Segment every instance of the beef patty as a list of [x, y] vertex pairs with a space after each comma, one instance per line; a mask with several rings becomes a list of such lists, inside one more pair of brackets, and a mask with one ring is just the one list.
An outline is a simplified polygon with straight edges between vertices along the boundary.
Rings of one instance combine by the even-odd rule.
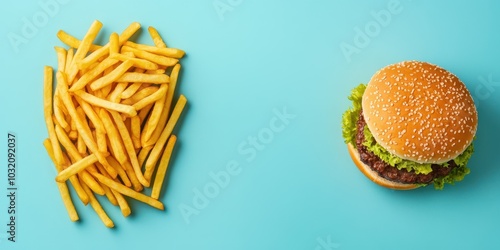
[[436, 164], [432, 164], [432, 172], [425, 174], [418, 174], [413, 171], [408, 171], [404, 169], [399, 170], [395, 167], [393, 167], [383, 161], [373, 153], [367, 150], [363, 143], [365, 141], [364, 132], [364, 128], [366, 125], [363, 115], [363, 111], [361, 110], [357, 124], [356, 146], [359, 153], [361, 161], [367, 165], [380, 176], [391, 181], [408, 184], [430, 184], [435, 178], [447, 176], [453, 168], [458, 167], [452, 159], [448, 163], [448, 167], [443, 167]]

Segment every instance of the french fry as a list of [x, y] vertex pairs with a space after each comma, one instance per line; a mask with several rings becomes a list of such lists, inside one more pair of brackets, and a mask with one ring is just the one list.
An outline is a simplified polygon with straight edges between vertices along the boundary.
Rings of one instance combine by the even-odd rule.
[[106, 213], [98, 201], [95, 197], [90, 189], [87, 185], [83, 184], [82, 184], [90, 199], [90, 203], [92, 207], [95, 211], [106, 227], [110, 228], [114, 227], [114, 223], [113, 222]]
[[150, 61], [159, 65], [167, 66], [173, 66], [178, 63], [178, 59], [173, 58], [159, 55], [148, 52], [134, 48], [127, 46], [122, 46], [121, 51], [124, 52], [133, 52], [136, 57], [144, 59]]
[[121, 211], [123, 216], [126, 217], [127, 217], [131, 214], [131, 210], [130, 207], [125, 199], [122, 195], [122, 194], [113, 189], [111, 189], [112, 192], [115, 196]]
[[164, 210], [164, 205], [159, 201], [143, 194], [133, 190], [104, 176], [100, 174], [94, 174], [94, 175], [100, 182], [109, 187], [124, 195], [128, 196], [132, 198], [147, 204], [160, 210]]
[[85, 170], [78, 174], [82, 181], [81, 183], [83, 187], [83, 184], [87, 185], [91, 190], [97, 194], [102, 195], [100, 196], [105, 195], [105, 192], [101, 185], [94, 179], [90, 173]]
[[105, 129], [103, 124], [101, 120], [91, 105], [84, 100], [78, 97], [76, 99], [82, 108], [85, 114], [90, 120], [98, 132], [105, 133]]
[[138, 161], [140, 166], [142, 167], [149, 154], [153, 147], [152, 145], [150, 146], [142, 147], [138, 155]]
[[124, 82], [120, 82], [116, 84], [116, 86], [112, 92], [108, 95], [107, 99], [112, 102], [117, 103], [120, 101], [122, 92], [127, 88], [128, 83]]
[[133, 106], [120, 104], [118, 103], [114, 103], [97, 97], [81, 90], [79, 90], [75, 92], [74, 93], [87, 102], [93, 105], [122, 113], [123, 113], [129, 116], [133, 116], [137, 115], [136, 109]]
[[87, 84], [97, 77], [107, 69], [112, 66], [119, 62], [118, 60], [110, 58], [106, 58], [95, 67], [92, 68], [83, 75], [71, 86], [70, 91], [73, 92], [77, 90], [83, 89]]
[[162, 150], [167, 140], [170, 136], [186, 104], [187, 100], [183, 95], [181, 95], [172, 113], [172, 114], [159, 138], [153, 148], [146, 162], [145, 166], [145, 170], [144, 177], [148, 180], [150, 180], [155, 166], [158, 160]]
[[152, 103], [143, 108], [139, 111], [137, 116], [140, 118], [141, 124], [142, 125], [146, 119], [146, 118], [150, 112], [150, 111], [153, 107], [154, 104]]
[[167, 96], [166, 95], [159, 99], [160, 100], [155, 101], [153, 109], [144, 127], [143, 132], [140, 137], [141, 139], [141, 144], [145, 144], [151, 137], [154, 131], [157, 127], [160, 120], [161, 116], [164, 111], [165, 102], [167, 98]]
[[129, 187], [133, 186], [132, 185], [129, 178], [128, 177], [126, 172], [125, 171], [125, 170], [117, 160], [112, 156], [108, 156], [107, 159], [110, 164], [110, 165], [114, 167], [118, 174], [118, 175], [125, 186]]
[[[79, 217], [77, 212], [72, 201], [69, 191], [65, 182], [63, 183], [56, 182], [61, 196], [63, 200], [63, 202], [67, 210], [70, 220], [74, 221], [78, 221]], [[50, 142], [50, 139], [45, 139], [47, 140], [44, 140], [43, 144], [49, 156], [55, 164], [55, 158], [54, 158], [52, 146]], [[77, 191], [77, 195], [78, 193], [78, 189]], [[75, 189], [76, 191], [76, 186]]]
[[142, 173], [139, 165], [137, 159], [133, 144], [127, 129], [119, 114], [118, 113], [114, 111], [110, 111], [111, 114], [120, 134], [124, 144], [126, 150], [137, 178], [142, 185], [148, 187], [150, 185], [149, 181], [145, 179]]
[[150, 26], [148, 27], [148, 31], [156, 47], [162, 48], [166, 48], [167, 47], [165, 43], [161, 37], [158, 32], [154, 27]]
[[[109, 44], [105, 44], [107, 45], [103, 46], [95, 51], [84, 59], [78, 64], [78, 68], [83, 69], [87, 68], [100, 58], [101, 58], [109, 54]], [[119, 45], [121, 45], [133, 35], [140, 28], [140, 24], [136, 22], [135, 22], [131, 24], [120, 34], [119, 39]]]
[[151, 198], [158, 199], [160, 194], [160, 193], [168, 166], [173, 149], [175, 145], [176, 140], [176, 136], [172, 135], [168, 141], [165, 149], [159, 163], [156, 173], [151, 194]]
[[141, 147], [140, 139], [140, 135], [141, 125], [140, 118], [137, 116], [135, 116], [130, 118], [131, 133], [131, 138], [133, 142], [135, 150]]
[[136, 92], [135, 94], [128, 98], [121, 101], [121, 104], [128, 105], [132, 105], [143, 99], [156, 92], [159, 88], [155, 86], [151, 86], [141, 89], [141, 90]]
[[60, 182], [64, 182], [65, 181], [71, 176], [83, 170], [89, 166], [89, 165], [93, 164], [99, 160], [97, 158], [94, 153], [78, 161], [62, 171], [56, 176], [56, 181]]
[[66, 182], [59, 183], [61, 182], [56, 182], [58, 188], [69, 216], [71, 221], [78, 221], [79, 217], [77, 212], [71, 199], [71, 198]]
[[[64, 43], [70, 47], [75, 49], [79, 47], [81, 43], [81, 41], [74, 37], [68, 34], [64, 31], [63, 30], [59, 30], [57, 34], [57, 37]], [[98, 45], [92, 44], [89, 49], [89, 51], [94, 51], [102, 47]]]
[[158, 124], [155, 129], [149, 140], [144, 143], [141, 137], [141, 142], [143, 147], [151, 145], [154, 145], [160, 136], [167, 122], [168, 118], [170, 114], [170, 110], [177, 83], [179, 73], [181, 68], [181, 64], [176, 64], [172, 70], [171, 77], [168, 90], [167, 91], [167, 98], [165, 101], [164, 113], [163, 111], [160, 117]]
[[123, 61], [131, 61], [133, 64], [133, 66], [141, 69], [150, 70], [154, 70], [158, 69], [158, 65], [154, 63], [147, 60], [131, 57], [127, 55], [117, 53], [110, 55], [110, 58], [117, 60]]
[[125, 73], [129, 69], [133, 66], [133, 62], [129, 60], [127, 60], [122, 63], [111, 72], [108, 74], [96, 80], [90, 84], [91, 89], [95, 91], [96, 90], [104, 87], [110, 84], [114, 81], [115, 81]]
[[56, 164], [56, 167], [60, 168], [63, 163], [62, 151], [59, 145], [55, 131], [54, 124], [52, 118], [52, 80], [53, 82], [52, 68], [46, 65], [44, 68], [44, 88], [43, 86], [44, 91], [43, 95], [44, 109], [44, 115], [50, 141], [51, 141], [52, 147], [54, 151], [54, 156]]
[[136, 82], [131, 84], [124, 90], [123, 91], [120, 96], [121, 99], [127, 99], [132, 97], [139, 89], [143, 84], [142, 82]]
[[155, 102], [160, 99], [164, 96], [166, 95], [168, 89], [168, 85], [164, 84], [160, 86], [160, 87], [156, 92], [144, 98], [137, 102], [132, 105], [136, 110], [139, 110], [150, 104]]
[[57, 94], [55, 95], [54, 96], [54, 100], [53, 109], [54, 115], [57, 121], [61, 126], [64, 130], [69, 132], [71, 130], [70, 126], [66, 121], [64, 113], [60, 107], [61, 107], [60, 100]]
[[92, 43], [96, 37], [102, 27], [102, 23], [96, 20], [92, 23], [92, 24], [81, 42], [78, 47], [73, 57], [73, 59], [70, 65], [70, 66], [68, 74], [68, 82], [70, 86], [78, 72], [78, 68], [77, 63], [83, 59], [87, 54], [89, 50]]
[[[105, 185], [100, 186], [102, 187], [105, 193], [106, 198], [107, 197], [111, 204], [117, 206], [118, 204], [117, 200], [111, 189]], [[104, 169], [103, 165], [97, 162], [95, 165], [99, 171], [99, 173], [100, 173], [109, 178], [111, 177], [107, 174], [107, 170]]]
[[113, 32], [110, 36], [109, 42], [110, 46], [109, 49], [109, 53], [112, 57], [114, 54], [118, 54], [119, 50], [119, 37], [117, 33]]
[[62, 71], [66, 73], [67, 75], [69, 72], [70, 66], [73, 60], [74, 53], [74, 49], [70, 48], [69, 50], [68, 48], [66, 60], [65, 67], [64, 69], [60, 69], [57, 71]]
[[139, 181], [137, 176], [135, 173], [134, 169], [129, 161], [128, 161], [123, 164], [123, 165], [132, 185], [133, 189], [138, 192], [142, 191], [143, 190], [143, 186], [142, 185]]
[[112, 150], [116, 154], [116, 158], [120, 164], [124, 164], [124, 162], [128, 160], [127, 154], [124, 148], [122, 140], [117, 127], [115, 125], [110, 117], [108, 112], [106, 110], [102, 109], [101, 108], [99, 115], [101, 119], [102, 120], [108, 136], [109, 139], [110, 137], [110, 146]]
[[178, 59], [183, 57], [185, 54], [185, 52], [179, 49], [171, 48], [163, 48], [135, 43], [130, 41], [126, 41], [124, 45], [129, 47], [148, 52], [155, 54], [164, 56]]
[[161, 74], [148, 74], [133, 72], [127, 72], [120, 76], [116, 81], [119, 82], [132, 82], [151, 83], [158, 84], [169, 83], [169, 78], [167, 75]]
[[58, 69], [62, 71], [65, 69], [66, 62], [67, 52], [64, 48], [56, 46], [54, 48], [56, 52], [58, 61]]

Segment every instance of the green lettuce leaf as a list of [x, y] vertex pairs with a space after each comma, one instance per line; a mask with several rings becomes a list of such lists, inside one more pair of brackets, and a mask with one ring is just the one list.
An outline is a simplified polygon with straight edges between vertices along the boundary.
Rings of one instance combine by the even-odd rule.
[[361, 109], [361, 102], [363, 94], [367, 85], [361, 84], [352, 90], [351, 95], [347, 98], [352, 101], [353, 107], [351, 107], [346, 111], [344, 113], [342, 117], [342, 133], [346, 144], [350, 144], [356, 147], [356, 143], [355, 139], [356, 135], [356, 123], [358, 119]]
[[[423, 164], [403, 159], [390, 153], [384, 148], [377, 143], [372, 134], [366, 126], [364, 131], [365, 141], [363, 145], [367, 147], [367, 150], [373, 153], [389, 165], [397, 168], [400, 170], [404, 169], [408, 171], [414, 171], [418, 174], [427, 174], [432, 172], [431, 164]], [[342, 117], [342, 132], [345, 143], [350, 144], [356, 147], [356, 125], [361, 109], [361, 104], [362, 96], [366, 88], [366, 85], [360, 84], [352, 90], [351, 95], [347, 98], [352, 101], [352, 107], [345, 111]], [[470, 171], [466, 166], [474, 150], [472, 142], [462, 154], [455, 158], [454, 160], [458, 167], [454, 168], [448, 176], [434, 179], [434, 187], [437, 189], [443, 189], [445, 183], [452, 184], [457, 181], [461, 181]], [[447, 163], [438, 164], [442, 167], [448, 167], [449, 164]]]

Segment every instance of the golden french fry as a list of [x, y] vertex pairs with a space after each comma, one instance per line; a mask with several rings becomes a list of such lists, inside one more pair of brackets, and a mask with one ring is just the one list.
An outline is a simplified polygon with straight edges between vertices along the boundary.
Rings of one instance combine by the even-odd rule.
[[57, 92], [54, 96], [54, 100], [53, 109], [54, 115], [57, 121], [65, 131], [69, 131], [71, 130], [70, 126], [66, 120], [64, 113], [60, 107], [61, 107], [60, 100], [58, 95]]
[[78, 161], [62, 171], [56, 176], [56, 181], [61, 182], [63, 182], [67, 180], [70, 176], [74, 175], [88, 167], [89, 165], [93, 164], [98, 161], [98, 160], [95, 154], [92, 154]]
[[186, 104], [187, 100], [183, 95], [181, 95], [172, 113], [172, 114], [159, 138], [153, 148], [146, 162], [145, 166], [145, 170], [144, 177], [148, 180], [150, 180], [155, 166], [158, 160], [162, 150], [167, 140], [170, 136]]
[[154, 70], [158, 69], [158, 65], [154, 63], [147, 60], [136, 58], [123, 54], [115, 53], [110, 56], [110, 58], [122, 61], [131, 61], [133, 64], [133, 66], [139, 68], [149, 70]]
[[132, 47], [133, 48], [140, 50], [149, 52], [155, 54], [178, 59], [183, 57], [186, 53], [182, 50], [173, 48], [163, 48], [135, 43], [130, 41], [124, 42], [124, 46]]
[[148, 31], [156, 47], [162, 48], [166, 48], [167, 47], [163, 40], [156, 29], [154, 27], [150, 26], [148, 27]]
[[105, 133], [105, 129], [103, 124], [101, 120], [95, 111], [89, 103], [82, 99], [78, 97], [76, 99], [82, 109], [87, 117], [88, 117], [98, 132]]
[[71, 199], [71, 197], [67, 186], [65, 182], [56, 182], [58, 188], [69, 216], [71, 221], [78, 221], [79, 217], [77, 212]]
[[[73, 176], [69, 178], [69, 180], [73, 186], [74, 190], [75, 189], [76, 193], [82, 202], [82, 203], [86, 205], [89, 201], [89, 197], [87, 195], [83, 190], [81, 184], [80, 186], [80, 182], [76, 176]], [[50, 142], [50, 138], [49, 140], [48, 138], [43, 141], [43, 145], [47, 151], [47, 153], [54, 164], [55, 164], [54, 152], [52, 148], [52, 144]], [[69, 165], [69, 160], [68, 160], [66, 156], [65, 162], [66, 160], [68, 163], [64, 163], [68, 165]], [[58, 172], [62, 171], [62, 169], [57, 169]], [[59, 183], [61, 182], [57, 182], [55, 183]]]
[[133, 72], [127, 72], [120, 76], [116, 81], [119, 82], [132, 82], [149, 83], [160, 84], [165, 83], [169, 83], [169, 78], [167, 75], [161, 74], [148, 74]]
[[[118, 204], [117, 200], [111, 189], [106, 186], [107, 185], [103, 185], [101, 186], [105, 192], [105, 196], [107, 197], [111, 204], [117, 206]], [[97, 162], [95, 165], [99, 171], [99, 173], [100, 173], [109, 178], [110, 178], [108, 174], [106, 169], [104, 169], [103, 165]]]
[[[165, 102], [167, 98], [166, 94], [165, 96], [154, 102], [154, 106], [141, 134], [141, 144], [145, 144], [151, 137], [154, 131], [157, 127], [161, 117], [162, 113], [167, 111], [164, 111]], [[168, 95], [168, 91], [167, 89], [167, 93]]]
[[96, 137], [98, 149], [98, 151], [104, 154], [105, 154], [109, 151], [107, 149], [106, 134], [97, 130], [96, 131]]
[[[78, 66], [80, 69], [84, 69], [88, 67], [98, 60], [98, 59], [103, 57], [109, 54], [109, 44], [106, 44], [106, 45], [102, 47], [95, 51], [80, 62], [79, 62]], [[140, 28], [140, 24], [136, 22], [135, 22], [131, 24], [120, 34], [119, 39], [119, 45], [121, 45], [133, 35]]]
[[49, 139], [50, 139], [54, 153], [55, 160], [56, 164], [56, 167], [60, 168], [63, 163], [62, 151], [59, 145], [55, 131], [54, 124], [52, 118], [52, 87], [53, 76], [52, 73], [52, 68], [48, 66], [44, 66], [44, 85], [43, 89], [44, 93], [43, 92], [44, 112], [45, 122], [47, 127]]
[[111, 189], [112, 192], [116, 198], [117, 201], [123, 216], [126, 217], [127, 217], [131, 214], [131, 210], [130, 207], [125, 199], [122, 195], [122, 194], [113, 189]]
[[117, 103], [120, 101], [122, 92], [127, 88], [128, 84], [129, 83], [121, 82], [119, 83], [117, 83], [113, 91], [108, 95], [107, 99], [112, 102]]
[[70, 65], [69, 71], [67, 76], [68, 78], [67, 80], [70, 86], [78, 72], [78, 68], [77, 63], [81, 61], [87, 54], [89, 51], [91, 45], [94, 40], [102, 27], [102, 23], [96, 20], [92, 23], [92, 24], [81, 42], [78, 47], [73, 57], [73, 59]]
[[138, 154], [138, 157], [139, 165], [142, 167], [148, 156], [153, 147], [152, 144], [151, 146], [143, 147], [140, 150]]
[[64, 71], [66, 63], [67, 52], [64, 48], [56, 46], [54, 48], [56, 52], [58, 61], [58, 70]]
[[127, 161], [122, 165], [125, 169], [126, 173], [129, 178], [134, 190], [138, 192], [142, 191], [143, 190], [143, 186], [142, 185], [139, 181], [136, 174], [135, 173], [134, 169], [129, 161]]
[[110, 137], [110, 148], [111, 146], [113, 152], [116, 154], [116, 158], [120, 164], [124, 164], [124, 162], [128, 160], [126, 152], [123, 145], [121, 137], [117, 128], [110, 117], [107, 111], [103, 109], [101, 109], [99, 113], [99, 115], [101, 119], [102, 120], [108, 136], [109, 139]]
[[148, 52], [134, 48], [127, 46], [122, 46], [121, 52], [133, 52], [136, 57], [144, 59], [150, 61], [159, 65], [168, 66], [173, 66], [178, 63], [178, 59], [173, 58], [159, 55]]
[[118, 113], [114, 111], [110, 111], [111, 114], [120, 134], [131, 163], [135, 173], [140, 183], [144, 186], [149, 187], [150, 183], [145, 179], [143, 175], [140, 167], [138, 163], [137, 158], [133, 144], [127, 129], [121, 117]]
[[[77, 149], [80, 154], [83, 155], [87, 152], [87, 148], [82, 136], [81, 135], [77, 135]], [[75, 132], [77, 131], [73, 131], [71, 132]], [[69, 136], [70, 138], [72, 137], [70, 136]]]
[[144, 122], [149, 114], [151, 109], [153, 108], [154, 103], [152, 103], [143, 108], [139, 111], [137, 116], [140, 118], [141, 122], [141, 124], [144, 124]]
[[163, 111], [160, 117], [158, 124], [155, 129], [149, 140], [145, 143], [141, 140], [143, 147], [150, 145], [154, 145], [160, 136], [162, 131], [166, 124], [170, 113], [170, 110], [177, 83], [179, 73], [181, 68], [181, 64], [176, 64], [172, 70], [170, 77], [171, 77], [168, 90], [167, 91], [167, 98], [165, 101], [164, 113]]
[[129, 105], [125, 105], [108, 101], [104, 99], [99, 98], [86, 92], [82, 90], [79, 90], [75, 92], [74, 93], [87, 102], [93, 105], [122, 113], [126, 114], [129, 116], [133, 116], [137, 115], [137, 113], [134, 107]]
[[128, 98], [121, 101], [121, 104], [128, 105], [132, 105], [143, 99], [156, 92], [159, 88], [155, 86], [151, 86], [141, 89], [141, 90], [136, 92], [135, 94]]
[[110, 164], [110, 165], [114, 167], [118, 174], [118, 175], [125, 186], [129, 187], [133, 186], [132, 185], [129, 178], [128, 177], [126, 172], [125, 171], [125, 170], [117, 160], [112, 156], [108, 156], [107, 159]]
[[167, 172], [169, 162], [176, 140], [176, 136], [172, 135], [168, 141], [165, 149], [159, 163], [156, 173], [151, 194], [151, 198], [158, 199], [160, 194], [161, 188], [162, 187], [166, 172]]
[[168, 89], [168, 85], [166, 84], [162, 84], [158, 90], [154, 93], [144, 98], [137, 102], [132, 105], [136, 110], [139, 110], [150, 104], [155, 102], [160, 99], [166, 95]]
[[59, 141], [66, 151], [73, 159], [80, 160], [82, 159], [81, 155], [82, 155], [75, 146], [62, 128], [56, 125], [55, 130], [56, 134]]
[[92, 207], [95, 211], [106, 227], [110, 228], [114, 227], [114, 223], [113, 222], [106, 213], [98, 201], [95, 197], [90, 189], [87, 185], [83, 184], [82, 185], [84, 189], [87, 193], [88, 194], [90, 199], [90, 203]]
[[[63, 30], [59, 30], [57, 34], [57, 37], [64, 43], [70, 47], [75, 49], [79, 47], [81, 43], [81, 41], [74, 37], [68, 34], [64, 31]], [[98, 45], [92, 44], [89, 49], [89, 51], [94, 51], [102, 47]]]
[[83, 75], [71, 86], [70, 91], [73, 92], [77, 90], [83, 89], [87, 84], [97, 77], [107, 69], [118, 63], [118, 60], [117, 60], [110, 58], [106, 58], [95, 67], [92, 68]]
[[[91, 89], [95, 91], [96, 90], [104, 87], [110, 84], [115, 81], [119, 78], [133, 66], [133, 62], [129, 60], [127, 60], [122, 63], [111, 72], [96, 80], [90, 84]], [[119, 81], [122, 82], [124, 81]]]
[[59, 69], [58, 71], [64, 70], [62, 71], [66, 73], [67, 74], [69, 72], [70, 66], [73, 60], [74, 53], [74, 49], [70, 48], [69, 50], [68, 48], [66, 60], [65, 67], [64, 69]]
[[99, 181], [100, 182], [109, 187], [124, 195], [128, 196], [137, 200], [145, 203], [160, 210], [164, 210], [164, 205], [159, 201], [143, 194], [133, 190], [100, 174], [94, 174], [94, 175]]
[[136, 149], [141, 147], [140, 139], [141, 127], [141, 122], [139, 117], [137, 116], [135, 116], [130, 118], [131, 130], [131, 138], [133, 142], [134, 146]]
[[[105, 195], [105, 192], [101, 185], [96, 181], [88, 171], [84, 170], [78, 174], [82, 181], [82, 185], [84, 184], [88, 186], [92, 191], [100, 195]], [[93, 171], [94, 174], [97, 171]]]
[[110, 36], [109, 43], [110, 45], [109, 50], [109, 54], [112, 55], [117, 54], [119, 51], [119, 37], [117, 33], [113, 32]]
[[131, 84], [124, 90], [123, 91], [120, 96], [121, 99], [127, 99], [134, 95], [139, 89], [143, 84], [142, 82], [135, 82]]

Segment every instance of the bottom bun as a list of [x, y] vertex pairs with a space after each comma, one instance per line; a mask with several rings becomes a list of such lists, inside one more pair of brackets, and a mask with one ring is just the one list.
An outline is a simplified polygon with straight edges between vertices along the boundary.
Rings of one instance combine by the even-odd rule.
[[395, 182], [386, 179], [378, 175], [378, 173], [374, 171], [367, 165], [360, 160], [360, 156], [357, 150], [350, 144], [348, 144], [348, 150], [351, 157], [354, 162], [359, 169], [364, 175], [377, 184], [391, 189], [400, 190], [409, 190], [414, 189], [419, 187], [419, 185], [413, 184], [407, 184]]

